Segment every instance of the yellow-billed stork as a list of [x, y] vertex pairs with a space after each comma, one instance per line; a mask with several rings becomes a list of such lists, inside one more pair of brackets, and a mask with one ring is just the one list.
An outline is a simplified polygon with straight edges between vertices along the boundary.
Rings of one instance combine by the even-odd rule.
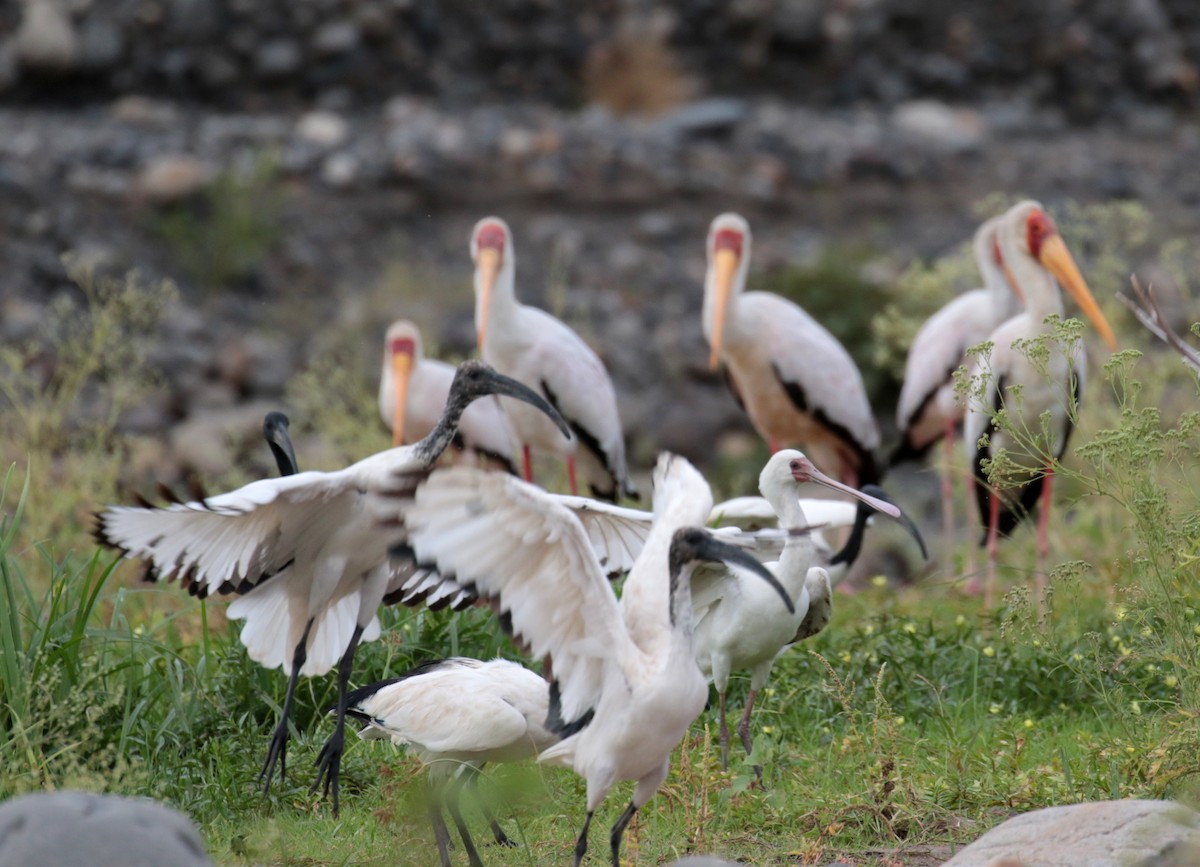
[[706, 273], [702, 325], [711, 349], [709, 365], [715, 371], [723, 361], [730, 387], [755, 428], [774, 452], [785, 446], [801, 446], [835, 477], [852, 486], [880, 481], [875, 453], [881, 437], [870, 407], [861, 373], [841, 342], [796, 304], [770, 292], [744, 292], [750, 259], [751, 235], [747, 220], [730, 212], [713, 219], [707, 239], [708, 268]]
[[[1024, 200], [1002, 216], [999, 232], [1001, 254], [1012, 279], [1023, 295], [1025, 310], [997, 327], [989, 337], [990, 351], [971, 367], [978, 385], [969, 402], [965, 425], [965, 440], [976, 475], [976, 495], [985, 532], [988, 562], [985, 584], [985, 606], [993, 602], [998, 538], [1008, 533], [1041, 502], [1037, 534], [1037, 596], [1040, 611], [1046, 581], [1041, 567], [1048, 552], [1047, 525], [1051, 501], [1053, 462], [1064, 455], [1086, 377], [1086, 355], [1082, 341], [1066, 348], [1051, 340], [1046, 357], [1037, 361], [1021, 344], [1052, 332], [1048, 317], [1064, 314], [1059, 284], [1066, 289], [1112, 351], [1116, 349], [1115, 337], [1055, 225], [1038, 202]], [[989, 484], [984, 464], [1001, 450], [1005, 450], [1024, 473], [1006, 480], [1002, 491]], [[1001, 410], [1021, 436], [1016, 438], [994, 422]]]
[[515, 296], [515, 250], [511, 231], [505, 221], [493, 216], [478, 221], [471, 235], [470, 250], [474, 264], [475, 318], [480, 355], [497, 369], [540, 392], [563, 415], [576, 437], [566, 439], [554, 426], [520, 406], [506, 407], [510, 423], [522, 450], [524, 479], [532, 481], [531, 450], [559, 455], [566, 459], [572, 495], [577, 494], [576, 463], [596, 496], [613, 502], [621, 495], [637, 498], [628, 474], [624, 441], [613, 385], [600, 358], [571, 328], [542, 310], [521, 304]]

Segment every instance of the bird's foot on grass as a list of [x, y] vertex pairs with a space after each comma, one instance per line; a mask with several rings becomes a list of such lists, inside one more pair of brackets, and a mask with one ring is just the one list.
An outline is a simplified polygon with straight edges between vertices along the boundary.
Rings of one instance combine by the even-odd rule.
[[279, 723], [274, 732], [270, 745], [268, 755], [258, 778], [258, 782], [263, 784], [263, 792], [264, 796], [268, 794], [274, 776], [276, 765], [278, 765], [280, 782], [283, 782], [286, 776], [286, 750], [289, 734], [286, 720]]
[[344, 734], [339, 728], [326, 742], [321, 751], [316, 762], [318, 773], [317, 777], [312, 786], [311, 792], [321, 788], [323, 797], [328, 797], [332, 791], [333, 815], [337, 816], [339, 812], [340, 770], [340, 763], [344, 748]]

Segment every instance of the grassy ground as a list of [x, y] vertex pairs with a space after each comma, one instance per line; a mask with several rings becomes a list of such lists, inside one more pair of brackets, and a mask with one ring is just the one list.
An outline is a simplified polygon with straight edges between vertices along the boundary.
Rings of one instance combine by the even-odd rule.
[[[781, 659], [754, 715], [755, 758], [767, 767], [766, 786], [754, 786], [751, 765], [735, 747], [732, 771], [721, 773], [712, 712], [702, 715], [672, 762], [672, 775], [626, 836], [629, 864], [658, 864], [688, 852], [710, 852], [756, 864], [847, 862], [860, 865], [930, 865], [1012, 813], [1047, 805], [1119, 797], [1177, 797], [1195, 803], [1200, 752], [1200, 580], [1200, 443], [1196, 380], [1164, 355], [1148, 360], [1131, 351], [1098, 370], [1058, 487], [1063, 517], [1053, 525], [1050, 607], [1040, 620], [1029, 596], [1033, 534], [1024, 528], [1002, 547], [1004, 600], [991, 612], [962, 591], [965, 541], [948, 572], [937, 567], [910, 588], [872, 582], [858, 595], [838, 595], [831, 627]], [[88, 287], [85, 310], [62, 310], [50, 336], [78, 348], [45, 379], [34, 351], [0, 350], [0, 459], [0, 749], [6, 757], [0, 798], [40, 789], [73, 787], [157, 797], [185, 810], [199, 823], [217, 863], [232, 865], [433, 864], [419, 767], [388, 743], [352, 741], [344, 765], [343, 812], [337, 820], [309, 789], [334, 698], [332, 676], [302, 683], [287, 780], [264, 798], [255, 782], [284, 693], [284, 677], [248, 661], [219, 603], [200, 604], [174, 587], [139, 586], [134, 567], [95, 550], [85, 534], [91, 509], [118, 498], [117, 483], [137, 476], [139, 444], [117, 435], [115, 419], [153, 383], [135, 355], [139, 336], [171, 293], [126, 282]], [[567, 771], [527, 767], [490, 769], [482, 787], [519, 847], [485, 849], [489, 865], [565, 863], [583, 819], [583, 786]], [[360, 653], [355, 683], [367, 683], [443, 655], [513, 655], [485, 611], [456, 615], [386, 611], [384, 637]], [[368, 384], [329, 353], [297, 382], [291, 405], [349, 459], [381, 447]], [[609, 827], [630, 795], [628, 783], [613, 792], [593, 825], [593, 863], [603, 863]], [[753, 480], [758, 469], [724, 463], [713, 478]], [[1150, 346], [1134, 326], [1125, 326], [1122, 346]], [[209, 488], [242, 482], [253, 470], [236, 468]], [[468, 810], [477, 841], [488, 839], [487, 827], [474, 808]], [[739, 707], [747, 682], [737, 680], [730, 701]], [[338, 413], [305, 411], [328, 403], [335, 393]], [[1101, 256], [1093, 269], [1120, 270]]]

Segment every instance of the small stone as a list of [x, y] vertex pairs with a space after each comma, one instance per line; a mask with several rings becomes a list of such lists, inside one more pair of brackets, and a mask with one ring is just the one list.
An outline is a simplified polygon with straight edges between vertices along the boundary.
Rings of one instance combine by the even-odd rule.
[[309, 112], [302, 116], [296, 126], [296, 135], [307, 143], [325, 148], [331, 148], [341, 144], [346, 139], [349, 129], [347, 121], [335, 112], [318, 110]]
[[197, 73], [205, 85], [211, 89], [216, 90], [233, 85], [239, 78], [239, 68], [236, 62], [224, 52], [214, 49], [203, 52], [197, 63]]
[[33, 0], [26, 5], [23, 19], [15, 38], [18, 58], [24, 67], [42, 74], [61, 74], [77, 68], [80, 53], [79, 40], [69, 19], [53, 0]]
[[109, 110], [110, 114], [114, 120], [127, 124], [168, 128], [174, 126], [179, 120], [178, 110], [172, 103], [136, 95], [122, 97], [113, 102]]
[[260, 46], [255, 54], [255, 69], [261, 77], [271, 79], [281, 79], [295, 74], [301, 67], [303, 60], [301, 49], [295, 41], [285, 38], [280, 38], [267, 41]]
[[965, 152], [978, 148], [982, 142], [986, 131], [982, 116], [973, 110], [956, 109], [935, 100], [913, 100], [897, 106], [892, 115], [892, 123], [904, 134], [950, 152]]
[[357, 22], [350, 20], [339, 20], [323, 25], [315, 34], [312, 41], [313, 47], [317, 54], [323, 56], [335, 56], [349, 53], [359, 46], [361, 39], [361, 31]]
[[320, 175], [323, 182], [334, 189], [344, 189], [350, 187], [358, 177], [360, 168], [360, 161], [353, 154], [346, 152], [338, 152], [331, 155], [324, 160], [321, 166]]
[[80, 65], [82, 69], [93, 71], [109, 69], [120, 61], [125, 51], [125, 43], [122, 33], [113, 20], [100, 14], [92, 14], [84, 21], [80, 33]]
[[728, 131], [738, 124], [746, 115], [749, 109], [748, 103], [744, 100], [733, 98], [713, 98], [694, 102], [681, 106], [663, 117], [660, 122], [663, 128], [672, 133], [683, 136], [709, 135]]
[[210, 182], [213, 173], [209, 166], [194, 157], [183, 155], [169, 155], [155, 158], [142, 169], [134, 180], [132, 191], [134, 197], [153, 205], [163, 205], [177, 202], [196, 194]]
[[20, 68], [17, 46], [15, 39], [0, 40], [0, 92], [14, 85], [19, 78]]

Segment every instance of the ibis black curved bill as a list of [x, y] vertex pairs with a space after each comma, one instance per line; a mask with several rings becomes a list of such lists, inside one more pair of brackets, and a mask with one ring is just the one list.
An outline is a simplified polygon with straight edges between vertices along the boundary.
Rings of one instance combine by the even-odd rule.
[[719, 540], [707, 531], [700, 528], [685, 528], [677, 532], [672, 542], [670, 561], [673, 570], [679, 568], [683, 562], [699, 560], [722, 563], [751, 571], [764, 580], [779, 594], [790, 614], [795, 612], [794, 603], [778, 580], [765, 566], [746, 550]]
[[459, 365], [451, 389], [451, 401], [458, 395], [466, 404], [478, 397], [492, 394], [514, 398], [530, 404], [548, 416], [569, 440], [572, 436], [570, 429], [560, 414], [540, 395], [525, 385], [514, 379], [499, 373], [482, 361], [468, 360]]

